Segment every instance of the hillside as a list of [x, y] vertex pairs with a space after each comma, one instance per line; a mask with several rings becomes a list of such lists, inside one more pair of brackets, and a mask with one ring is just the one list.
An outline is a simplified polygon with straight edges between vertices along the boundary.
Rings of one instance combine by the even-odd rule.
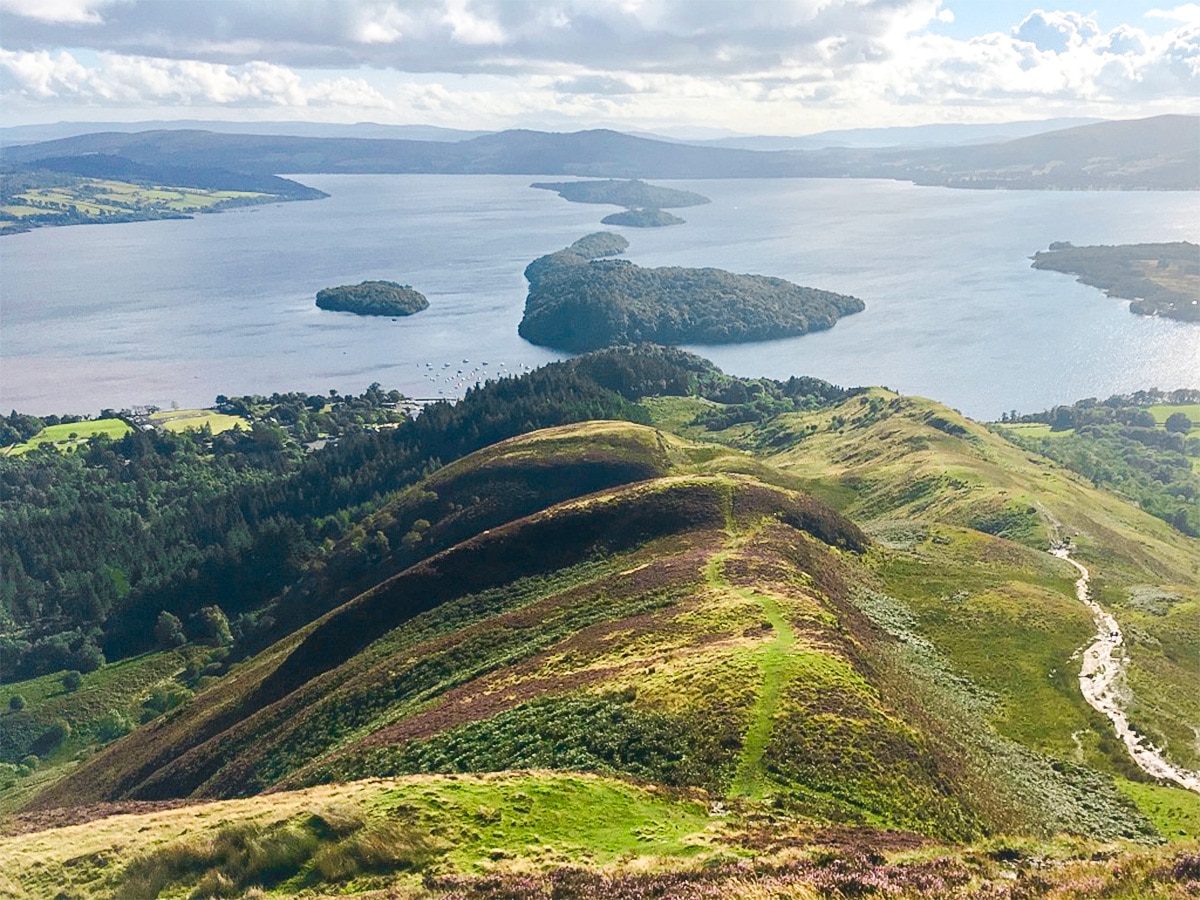
[[5, 164], [25, 164], [51, 157], [115, 154], [142, 164], [221, 168], [252, 173], [413, 173], [562, 175], [604, 178], [881, 177], [966, 188], [1101, 189], [1196, 190], [1200, 185], [1200, 149], [1195, 116], [1161, 116], [1142, 120], [1090, 124], [1013, 140], [967, 147], [855, 149], [837, 148], [767, 152], [675, 143], [632, 136], [605, 129], [568, 133], [546, 133], [516, 129], [454, 142], [386, 139], [230, 134], [194, 130], [97, 133], [4, 148]]
[[[492, 386], [462, 408], [535, 389], [546, 408], [604, 386], [627, 404], [606, 407], [647, 423], [607, 420], [524, 428], [383, 494], [327, 542], [206, 676], [126, 735], [91, 753], [82, 736], [12, 787], [23, 813], [0, 824], [0, 888], [17, 897], [54, 896], [67, 882], [79, 896], [293, 894], [304, 888], [353, 894], [387, 887], [400, 897], [870, 895], [1042, 896], [1186, 896], [1199, 876], [1200, 795], [1150, 778], [1134, 764], [1108, 718], [1083, 699], [1078, 651], [1096, 638], [1092, 612], [1075, 596], [1076, 569], [1045, 550], [1063, 544], [1090, 571], [1093, 594], [1125, 633], [1123, 705], [1136, 729], [1178, 766], [1197, 769], [1200, 541], [938, 403], [877, 389], [848, 391], [811, 379], [733, 379], [680, 351], [623, 347]], [[51, 677], [0, 687], [0, 706], [19, 691], [30, 705], [15, 715], [72, 717], [126, 685], [127, 701], [181, 684], [171, 674], [222, 656], [191, 642], [176, 650], [87, 673], [76, 693], [56, 694]]]

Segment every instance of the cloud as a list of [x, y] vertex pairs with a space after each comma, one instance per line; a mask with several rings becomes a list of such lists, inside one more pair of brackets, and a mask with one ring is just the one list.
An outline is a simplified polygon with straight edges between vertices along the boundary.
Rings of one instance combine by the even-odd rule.
[[45, 23], [74, 25], [87, 24], [100, 24], [103, 20], [100, 10], [122, 0], [0, 0], [0, 12], [10, 13], [15, 16]]
[[1171, 20], [1180, 22], [1186, 25], [1200, 26], [1200, 4], [1194, 3], [1189, 3], [1168, 9], [1151, 9], [1145, 13], [1145, 17]]
[[7, 94], [47, 102], [62, 101], [107, 105], [137, 105], [156, 103], [209, 106], [292, 107], [335, 105], [346, 107], [388, 109], [392, 104], [364, 79], [343, 78], [319, 80], [307, 85], [292, 69], [260, 61], [234, 67], [191, 60], [170, 60], [115, 54], [102, 54], [98, 65], [86, 67], [65, 50], [57, 53], [0, 50], [0, 83]]
[[[753, 72], [789, 59], [813, 57], [824, 39], [839, 34], [856, 57], [871, 57], [894, 30], [921, 27], [938, 14], [941, 0], [783, 0], [742, 4], [715, 0], [339, 0], [189, 0], [185, 3], [133, 0], [0, 0], [0, 33], [8, 50], [34, 50], [58, 46], [163, 58], [200, 59], [234, 65], [261, 59], [298, 68], [376, 66], [411, 72], [469, 73], [502, 71], [515, 74], [540, 72], [554, 66], [577, 65], [590, 68], [699, 74]], [[65, 10], [60, 17], [34, 16], [30, 11], [57, 6]], [[67, 25], [75, 20], [90, 22], [86, 30]]]
[[962, 40], [930, 25], [954, 19], [941, 0], [765, 0], [751, 3], [699, 0], [194, 0], [185, 3], [133, 0], [0, 0], [0, 100], [42, 106], [167, 105], [324, 110], [350, 120], [376, 109], [382, 118], [474, 127], [552, 120], [613, 121], [640, 128], [675, 122], [785, 133], [851, 124], [1081, 115], [1135, 115], [1145, 110], [1194, 111], [1200, 108], [1200, 5], [1191, 3], [1153, 12], [1171, 26], [1152, 35], [1128, 22], [1104, 32], [1093, 18], [1078, 12], [1035, 9], [1005, 29]]
[[1032, 12], [1021, 22], [1014, 32], [1018, 40], [1033, 44], [1038, 50], [1062, 53], [1074, 46], [1079, 46], [1099, 35], [1100, 29], [1094, 20], [1072, 12], [1046, 12], [1039, 9]]

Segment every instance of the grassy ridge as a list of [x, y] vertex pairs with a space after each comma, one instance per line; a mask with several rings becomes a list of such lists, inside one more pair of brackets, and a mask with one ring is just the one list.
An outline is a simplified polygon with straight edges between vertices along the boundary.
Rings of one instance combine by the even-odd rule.
[[0, 889], [8, 896], [28, 900], [68, 895], [81, 898], [211, 896], [358, 895], [385, 888], [397, 898], [571, 896], [691, 898], [855, 896], [880, 892], [903, 899], [966, 891], [1079, 899], [1099, 896], [1186, 897], [1199, 849], [1194, 841], [1158, 849], [1136, 849], [1084, 840], [993, 839], [973, 845], [945, 847], [906, 833], [814, 828], [795, 819], [750, 807], [715, 805], [702, 794], [671, 792], [597, 776], [529, 771], [491, 776], [419, 776], [361, 781], [245, 799], [145, 810], [51, 828], [52, 821], [25, 820], [22, 833], [0, 836]]
[[[266, 814], [253, 798], [186, 835], [177, 831], [118, 865], [107, 850], [66, 867], [51, 836], [39, 845], [1, 838], [16, 853], [45, 854], [29, 895], [64, 876], [95, 897], [158, 885], [170, 893], [374, 889], [502, 897], [553, 892], [728, 896], [748, 884], [784, 897], [885, 890], [912, 897], [924, 890], [1017, 882], [1027, 894], [1184, 896], [1196, 857], [1044, 841], [1062, 833], [1136, 842], [1196, 837], [1197, 807], [1191, 794], [1149, 783], [1078, 692], [1076, 651], [1092, 637], [1090, 614], [1074, 597], [1074, 569], [1043, 551], [1054, 539], [1073, 538], [1100, 597], [1127, 633], [1129, 709], [1136, 726], [1187, 766], [1197, 720], [1197, 541], [933, 402], [872, 390], [822, 410], [786, 412], [738, 422], [724, 402], [665, 397], [642, 404], [661, 429], [608, 421], [560, 427], [503, 442], [446, 467], [387, 503], [341, 538], [274, 610], [297, 609], [298, 630], [238, 664], [184, 707], [131, 734], [25, 804], [32, 810], [95, 800], [241, 796], [273, 790], [282, 812]], [[837, 826], [844, 842], [891, 847], [873, 828], [905, 829], [906, 852], [830, 854], [816, 835]], [[969, 849], [934, 850], [922, 840], [976, 841], [997, 832], [1030, 836]], [[357, 810], [350, 816], [303, 799], [338, 795]], [[271, 872], [254, 868], [260, 852], [280, 858]], [[1097, 851], [1121, 856], [1105, 868], [1086, 859]]]

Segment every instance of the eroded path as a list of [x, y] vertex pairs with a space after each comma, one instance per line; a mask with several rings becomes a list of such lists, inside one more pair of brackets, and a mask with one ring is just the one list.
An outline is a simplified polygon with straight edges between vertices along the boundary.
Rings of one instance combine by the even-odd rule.
[[747, 588], [734, 587], [725, 575], [725, 562], [734, 553], [738, 540], [731, 536], [730, 546], [711, 557], [706, 567], [706, 579], [711, 587], [738, 596], [759, 606], [766, 621], [770, 624], [774, 637], [755, 651], [762, 681], [744, 738], [734, 778], [729, 791], [731, 796], [761, 797], [766, 787], [763, 760], [771, 735], [784, 687], [790, 676], [788, 659], [796, 640], [792, 627], [775, 599]]
[[1081, 692], [1089, 705], [1109, 719], [1137, 765], [1150, 776], [1174, 782], [1180, 786], [1200, 793], [1200, 774], [1176, 766], [1167, 761], [1162, 753], [1132, 728], [1116, 694], [1116, 687], [1127, 663], [1123, 648], [1123, 637], [1118, 621], [1089, 596], [1089, 571], [1085, 566], [1070, 557], [1068, 548], [1060, 547], [1049, 551], [1055, 556], [1072, 564], [1081, 575], [1075, 584], [1077, 598], [1089, 607], [1097, 628], [1096, 640], [1084, 650], [1079, 679]]

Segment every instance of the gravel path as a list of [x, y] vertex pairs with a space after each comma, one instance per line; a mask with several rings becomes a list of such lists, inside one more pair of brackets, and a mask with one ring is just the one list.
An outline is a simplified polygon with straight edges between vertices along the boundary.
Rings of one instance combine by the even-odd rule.
[[1084, 650], [1079, 679], [1081, 692], [1089, 705], [1109, 719], [1137, 765], [1150, 776], [1171, 781], [1182, 787], [1200, 793], [1200, 774], [1176, 766], [1167, 761], [1162, 752], [1132, 728], [1118, 700], [1116, 688], [1126, 664], [1122, 634], [1117, 620], [1089, 596], [1089, 572], [1085, 566], [1070, 557], [1069, 547], [1058, 547], [1050, 551], [1053, 555], [1070, 563], [1079, 571], [1080, 577], [1075, 583], [1077, 598], [1089, 607], [1097, 628], [1096, 640]]

